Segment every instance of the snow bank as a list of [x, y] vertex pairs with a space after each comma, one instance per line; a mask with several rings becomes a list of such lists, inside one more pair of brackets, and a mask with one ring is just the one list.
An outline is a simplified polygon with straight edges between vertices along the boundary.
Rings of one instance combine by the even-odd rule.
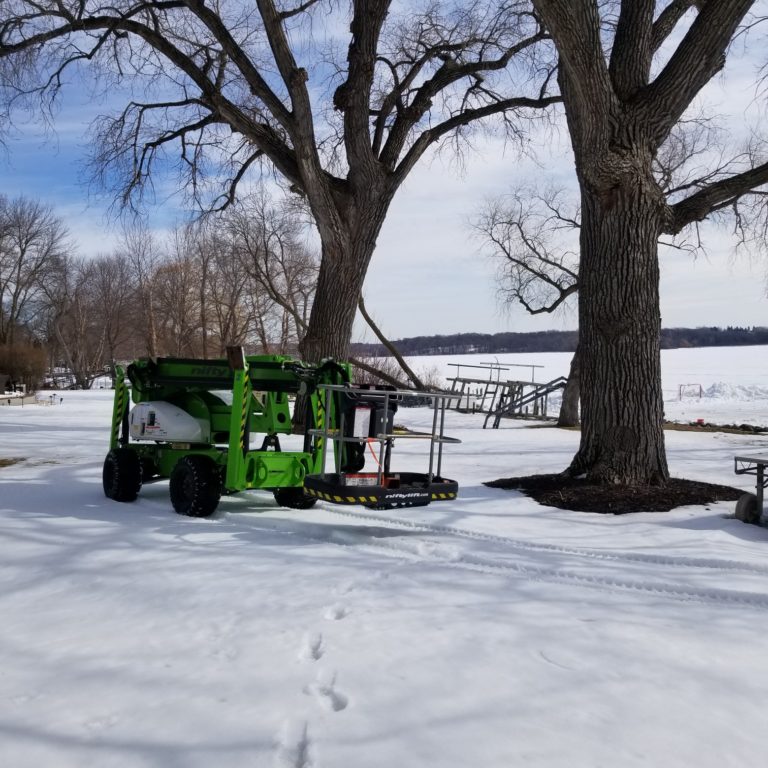
[[740, 402], [743, 401], [768, 400], [768, 386], [754, 385], [736, 385], [724, 382], [718, 382], [712, 384], [703, 391], [702, 396], [706, 398], [714, 398]]

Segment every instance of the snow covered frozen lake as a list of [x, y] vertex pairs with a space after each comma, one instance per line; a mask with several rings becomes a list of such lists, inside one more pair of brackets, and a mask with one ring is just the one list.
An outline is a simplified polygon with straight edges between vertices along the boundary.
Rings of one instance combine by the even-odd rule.
[[[482, 415], [448, 413], [446, 432], [463, 442], [446, 448], [444, 471], [460, 483], [459, 499], [422, 508], [382, 512], [320, 504], [308, 512], [280, 509], [266, 492], [226, 497], [212, 520], [180, 518], [172, 512], [166, 482], [148, 485], [134, 504], [118, 504], [103, 497], [100, 469], [108, 444], [111, 392], [66, 392], [60, 406], [0, 407], [0, 457], [25, 459], [0, 469], [0, 766], [11, 768], [407, 768], [660, 766], [714, 768], [764, 765], [768, 749], [763, 706], [767, 693], [768, 531], [733, 520], [732, 502], [617, 517], [546, 508], [518, 493], [486, 488], [483, 480], [564, 469], [577, 447], [578, 433], [505, 420], [500, 430], [482, 430]], [[670, 419], [768, 425], [768, 347], [664, 351], [665, 408]], [[667, 446], [672, 475], [751, 489], [752, 479], [732, 474], [734, 454], [768, 454], [768, 436], [668, 431]], [[501, 355], [499, 361], [542, 364], [537, 381], [567, 372], [569, 355]], [[401, 440], [394, 453], [402, 468], [422, 468], [423, 447]], [[429, 411], [403, 408], [396, 420], [418, 430], [429, 427]], [[678, 385], [700, 383], [706, 396], [678, 400]], [[426, 365], [459, 362], [459, 358], [424, 358]]]
[[[662, 386], [666, 419], [677, 422], [694, 422], [699, 419], [718, 424], [748, 424], [768, 426], [768, 346], [661, 350]], [[497, 374], [502, 380], [509, 379], [543, 383], [568, 374], [572, 355], [568, 353], [519, 353], [492, 355], [485, 354], [411, 357], [407, 361], [417, 372], [425, 374], [434, 373], [449, 387], [449, 378], [456, 376], [461, 364], [460, 376], [484, 378], [489, 375], [480, 369], [465, 366], [484, 364], [500, 365], [503, 370]], [[554, 410], [550, 407], [550, 412], [556, 414], [557, 403], [553, 395]]]

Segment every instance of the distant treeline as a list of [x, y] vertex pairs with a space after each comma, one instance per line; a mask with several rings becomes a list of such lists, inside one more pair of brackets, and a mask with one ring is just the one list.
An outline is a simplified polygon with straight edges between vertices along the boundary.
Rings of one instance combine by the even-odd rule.
[[[395, 341], [395, 345], [402, 354], [411, 356], [426, 355], [492, 354], [530, 352], [571, 352], [575, 350], [578, 337], [578, 331], [542, 331], [540, 332], [484, 334], [476, 333], [412, 337]], [[729, 327], [725, 328], [711, 327], [661, 329], [661, 347], [665, 349], [703, 347], [757, 345], [768, 344], [768, 327]], [[387, 352], [383, 345], [371, 343], [353, 343], [354, 354], [369, 356], [386, 356]]]

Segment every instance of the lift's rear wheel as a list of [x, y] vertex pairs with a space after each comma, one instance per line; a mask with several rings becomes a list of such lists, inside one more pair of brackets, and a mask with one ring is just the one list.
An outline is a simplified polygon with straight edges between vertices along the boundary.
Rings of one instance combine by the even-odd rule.
[[757, 499], [755, 494], [749, 493], [745, 493], [737, 500], [735, 511], [735, 517], [745, 523], [760, 524], [759, 515], [757, 507]]
[[107, 497], [118, 502], [133, 502], [137, 497], [142, 484], [141, 469], [141, 464], [137, 454], [132, 449], [122, 447], [110, 450], [104, 461], [102, 478], [104, 492]]
[[273, 493], [277, 503], [281, 506], [297, 509], [308, 509], [316, 505], [317, 499], [306, 493], [302, 487], [289, 487], [283, 488], [275, 489]]
[[181, 458], [172, 470], [170, 477], [170, 494], [173, 507], [178, 514], [195, 517], [206, 517], [212, 515], [218, 505], [221, 494], [221, 479], [218, 467], [208, 456], [190, 455]]

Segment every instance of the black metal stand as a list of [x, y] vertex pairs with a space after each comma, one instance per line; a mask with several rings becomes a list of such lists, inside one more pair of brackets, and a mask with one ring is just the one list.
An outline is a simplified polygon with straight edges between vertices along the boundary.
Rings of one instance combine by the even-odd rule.
[[756, 512], [758, 521], [761, 525], [765, 523], [764, 506], [764, 490], [768, 485], [768, 479], [766, 479], [766, 467], [768, 467], [768, 457], [735, 457], [734, 462], [734, 469], [736, 474], [741, 474], [752, 475], [756, 477]]

